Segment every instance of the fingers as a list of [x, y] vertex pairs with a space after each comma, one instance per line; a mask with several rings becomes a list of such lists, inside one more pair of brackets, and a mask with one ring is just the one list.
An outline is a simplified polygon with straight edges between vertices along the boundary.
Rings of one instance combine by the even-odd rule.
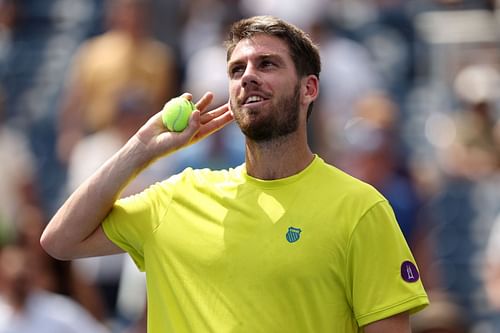
[[195, 105], [198, 110], [202, 113], [206, 112], [206, 109], [208, 106], [212, 101], [214, 97], [213, 93], [211, 92], [206, 92]]
[[[202, 113], [207, 111], [205, 110], [212, 101], [215, 95], [211, 92], [206, 92], [195, 105], [196, 109], [200, 110]], [[192, 101], [192, 94], [186, 92], [181, 95], [178, 97], [182, 97], [190, 101]]]
[[215, 132], [221, 129], [234, 120], [233, 114], [228, 108], [223, 106], [217, 109], [216, 110], [220, 113], [216, 114], [213, 113], [209, 116], [211, 117], [206, 123], [202, 124], [199, 129], [195, 136], [195, 139], [198, 140]]
[[179, 97], [182, 97], [190, 101], [192, 100], [192, 94], [188, 93], [184, 93]]
[[[225, 125], [233, 120], [233, 116], [228, 103], [211, 110], [208, 107], [214, 98], [214, 94], [211, 92], [206, 92], [195, 105], [197, 111], [194, 111], [190, 119], [188, 127], [181, 136], [196, 136], [196, 138], [201, 138], [212, 133], [225, 126]], [[161, 117], [161, 112], [157, 113], [151, 121], [159, 122]], [[183, 93], [181, 97], [191, 100], [193, 95], [189, 93]], [[175, 133], [178, 135], [182, 133]]]
[[225, 113], [229, 111], [229, 107], [227, 103], [215, 109], [210, 111], [206, 111], [206, 112], [202, 114], [200, 120], [202, 125], [207, 123]]

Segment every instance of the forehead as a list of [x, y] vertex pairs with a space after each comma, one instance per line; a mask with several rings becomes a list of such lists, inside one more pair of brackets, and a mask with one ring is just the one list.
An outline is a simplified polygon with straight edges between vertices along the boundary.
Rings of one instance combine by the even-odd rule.
[[235, 47], [228, 62], [234, 62], [243, 61], [247, 58], [262, 56], [279, 56], [285, 59], [292, 61], [291, 58], [288, 46], [284, 41], [277, 37], [261, 34], [257, 34], [249, 38], [243, 39]]

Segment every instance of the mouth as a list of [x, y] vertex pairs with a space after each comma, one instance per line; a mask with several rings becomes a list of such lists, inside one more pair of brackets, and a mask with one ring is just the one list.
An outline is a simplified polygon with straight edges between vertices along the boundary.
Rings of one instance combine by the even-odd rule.
[[248, 95], [243, 101], [242, 106], [248, 107], [251, 106], [255, 106], [264, 102], [268, 99], [258, 95]]

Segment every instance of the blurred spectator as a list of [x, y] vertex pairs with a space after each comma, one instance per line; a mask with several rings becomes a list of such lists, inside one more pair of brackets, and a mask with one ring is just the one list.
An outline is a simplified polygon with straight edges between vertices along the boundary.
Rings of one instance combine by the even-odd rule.
[[[181, 32], [180, 45], [180, 49], [182, 60], [187, 62], [193, 54], [199, 50], [214, 46], [221, 46], [221, 37], [225, 32], [224, 30], [228, 24], [233, 22], [241, 17], [237, 2], [229, 0], [191, 0], [184, 3], [184, 20]], [[216, 71], [212, 71], [216, 75], [220, 75]], [[204, 79], [201, 75], [199, 78]]]
[[500, 74], [492, 65], [469, 65], [457, 74], [454, 84], [454, 88], [463, 108], [457, 112], [455, 119], [455, 139], [449, 147], [444, 151], [443, 160], [445, 171], [454, 176], [462, 177], [473, 180], [477, 180], [493, 173], [500, 164], [500, 153], [494, 139], [494, 127], [498, 117], [495, 108], [496, 101], [500, 96]]
[[321, 91], [315, 110], [315, 116], [311, 118], [314, 129], [312, 139], [320, 155], [329, 162], [339, 165], [346, 151], [345, 126], [353, 116], [356, 101], [373, 91], [378, 90], [381, 85], [381, 81], [368, 52], [364, 46], [353, 40], [344, 36], [326, 21], [318, 21], [311, 29], [314, 40], [321, 46], [320, 50], [322, 59], [326, 59], [322, 65], [322, 71], [320, 83]]
[[[451, 78], [449, 87], [456, 99], [448, 101], [450, 106], [456, 105], [452, 111], [444, 112], [435, 112], [430, 116], [425, 128], [426, 134], [437, 149], [436, 154], [441, 173], [440, 178], [441, 186], [434, 196], [432, 204], [432, 213], [436, 222], [436, 231], [438, 239], [436, 252], [443, 274], [443, 288], [455, 298], [463, 308], [467, 309], [467, 315], [472, 323], [471, 327], [476, 327], [479, 332], [481, 327], [492, 327], [497, 320], [490, 310], [484, 293], [481, 260], [484, 256], [484, 247], [493, 218], [500, 210], [499, 173], [499, 158], [498, 147], [495, 142], [494, 125], [498, 118], [497, 112], [499, 77], [495, 57], [489, 57], [495, 51], [477, 48], [468, 61], [455, 69], [456, 73]], [[490, 331], [497, 332], [500, 325]], [[485, 59], [494, 59], [492, 64]], [[450, 78], [440, 77], [445, 82]]]
[[174, 57], [170, 48], [151, 37], [147, 26], [149, 21], [147, 0], [109, 0], [107, 10], [109, 30], [102, 35], [92, 38], [82, 45], [75, 57], [66, 93], [63, 98], [60, 119], [60, 131], [58, 141], [58, 152], [62, 161], [66, 162], [72, 149], [78, 140], [86, 134], [98, 131], [113, 123], [116, 119], [116, 96], [124, 91], [136, 91], [147, 98], [151, 108], [143, 112], [150, 112], [159, 110], [167, 98], [174, 96], [176, 89], [176, 71]]
[[46, 222], [41, 209], [34, 206], [27, 206], [18, 212], [18, 216], [15, 233], [15, 237], [11, 243], [22, 248], [27, 257], [30, 264], [30, 268], [33, 272], [29, 281], [33, 288], [39, 290], [43, 290], [65, 296], [71, 298], [85, 308], [96, 319], [101, 322], [105, 322], [107, 318], [104, 307], [103, 299], [94, 285], [90, 284], [74, 271], [73, 262], [62, 261], [56, 260], [48, 255], [40, 246], [39, 239]]
[[36, 288], [33, 282], [36, 273], [33, 269], [34, 263], [24, 248], [11, 245], [2, 249], [0, 253], [0, 269], [2, 298], [0, 300], [0, 333], [86, 333], [90, 332], [97, 333], [109, 332], [104, 326], [100, 324], [78, 304], [69, 298]]
[[[478, 254], [479, 261], [478, 270], [485, 275], [480, 275], [478, 293], [481, 297], [483, 307], [483, 311], [490, 320], [490, 325], [494, 333], [500, 331], [500, 258], [499, 254], [500, 244], [500, 165], [497, 165], [496, 169], [478, 182], [472, 194], [472, 200], [478, 215], [474, 221], [474, 229], [480, 251]], [[498, 160], [500, 164], [500, 131], [500, 120], [498, 120], [493, 130], [493, 135], [496, 146]]]
[[[185, 71], [185, 76], [182, 90], [191, 92], [195, 98], [200, 97], [208, 90], [214, 93], [213, 105], [221, 105], [227, 102], [229, 97], [227, 88], [229, 83], [227, 75], [226, 60], [226, 51], [223, 46], [226, 24], [232, 23], [233, 16], [238, 16], [238, 13], [229, 13], [225, 11], [220, 13], [219, 21], [215, 21], [217, 28], [214, 27], [214, 35], [209, 38], [211, 42], [192, 50], [192, 54], [186, 58]], [[221, 169], [241, 164], [244, 160], [244, 138], [236, 124], [233, 123], [200, 142], [176, 153], [172, 158], [177, 173], [187, 167]], [[196, 22], [200, 11], [193, 6], [192, 20]]]
[[10, 48], [12, 30], [16, 20], [17, 16], [18, 9], [18, 5], [16, 0], [0, 0], [0, 71], [1, 73], [3, 63], [6, 58]]
[[387, 94], [380, 92], [373, 92], [361, 98], [353, 105], [354, 109], [352, 117], [345, 127], [346, 146], [342, 161], [342, 167], [352, 175], [372, 185], [382, 193], [391, 204], [400, 227], [417, 260], [425, 286], [429, 290], [439, 287], [439, 271], [435, 268], [434, 245], [434, 238], [432, 232], [432, 224], [425, 210], [425, 202], [426, 198], [421, 196], [413, 180], [413, 176], [408, 168], [399, 138], [400, 111], [397, 105]]
[[496, 147], [496, 149], [500, 157], [500, 117], [498, 118], [496, 122], [493, 129], [493, 137]]
[[[87, 178], [95, 171], [109, 158], [121, 148], [125, 143], [139, 128], [148, 118], [152, 107], [151, 102], [147, 96], [141, 91], [137, 90], [125, 90], [117, 93], [112, 100], [109, 101], [116, 113], [115, 122], [100, 130], [80, 139], [77, 143], [70, 155], [68, 166], [68, 175], [66, 193], [71, 193]], [[125, 191], [122, 195], [128, 195], [136, 193], [144, 188], [137, 188], [136, 186], [134, 191], [130, 190], [130, 185], [129, 190]]]
[[0, 184], [0, 240], [4, 241], [8, 238], [14, 236], [16, 222], [18, 213], [23, 210], [26, 205], [37, 205], [36, 185], [37, 181], [34, 174], [34, 158], [26, 138], [23, 133], [8, 125], [4, 122], [3, 97], [3, 92], [0, 88], [0, 162], [0, 173], [2, 177]]
[[415, 73], [415, 50], [416, 46], [415, 31], [412, 21], [411, 13], [408, 9], [408, 1], [394, 0], [378, 0], [372, 2], [373, 10], [376, 14], [352, 30], [356, 39], [366, 47], [373, 61], [375, 67], [382, 80], [383, 88], [390, 96], [393, 100], [401, 106], [410, 88], [412, 87]]
[[240, 5], [241, 9], [245, 16], [264, 15], [274, 15], [294, 24], [306, 31], [308, 31], [317, 19], [323, 16], [328, 11], [329, 1], [325, 0], [317, 0], [313, 1], [303, 0], [288, 0], [286, 6], [284, 6], [282, 1], [278, 0], [241, 0]]
[[[10, 19], [10, 46], [4, 62], [0, 64], [0, 80], [6, 92], [6, 103], [5, 116], [9, 124], [14, 124], [27, 137], [35, 158], [34, 171], [37, 178], [39, 198], [47, 216], [52, 215], [57, 207], [57, 199], [64, 176], [64, 169], [59, 165], [55, 151], [55, 120], [56, 106], [62, 84], [64, 74], [70, 58], [76, 47], [89, 33], [88, 27], [95, 24], [90, 17], [95, 13], [97, 1], [60, 1], [46, 0], [36, 1], [2, 0], [0, 2], [14, 5], [14, 20]], [[0, 8], [0, 16], [11, 13], [7, 8]]]
[[[71, 193], [109, 158], [118, 151], [148, 118], [148, 110], [151, 110], [151, 101], [140, 91], [134, 90], [130, 91], [126, 90], [117, 94], [115, 102], [116, 106], [116, 120], [107, 127], [80, 139], [74, 148], [69, 158], [67, 183], [66, 188], [67, 193]], [[144, 277], [142, 273], [128, 268], [130, 258], [124, 254], [110, 256], [80, 259], [74, 261], [76, 272], [88, 282], [97, 286], [105, 300], [107, 317], [112, 318], [118, 317], [126, 322], [132, 321], [134, 312], [141, 311], [144, 305], [140, 298], [145, 296]], [[150, 184], [163, 179], [170, 175], [173, 167], [169, 159], [162, 159], [131, 182], [123, 192], [121, 196], [128, 196], [139, 192]], [[119, 304], [119, 291], [124, 281], [128, 281], [126, 293], [133, 294], [132, 299], [121, 296], [121, 304]]]
[[379, 190], [389, 201], [393, 207], [402, 231], [410, 245], [414, 242], [414, 231], [416, 230], [421, 203], [400, 151], [397, 128], [400, 116], [398, 107], [389, 97], [380, 93], [372, 93], [362, 98], [356, 103], [354, 116], [347, 125], [345, 131], [348, 142], [345, 167], [352, 175], [369, 183]]
[[485, 254], [485, 285], [487, 297], [489, 303], [499, 317], [500, 315], [500, 255], [499, 257], [500, 249], [500, 214], [496, 220], [491, 230]]
[[468, 333], [469, 331], [466, 313], [462, 308], [447, 295], [439, 292], [437, 293], [431, 293], [430, 295], [431, 304], [425, 309], [411, 317], [411, 321], [412, 333]]
[[414, 54], [415, 42], [415, 34], [409, 7], [412, 1], [402, 0], [378, 0], [374, 1], [352, 0], [335, 0], [331, 12], [336, 21], [341, 22], [342, 27], [349, 32], [350, 36], [364, 47], [371, 58], [372, 66], [380, 77], [380, 88], [386, 91], [399, 103], [403, 103], [405, 95], [412, 86], [415, 62]]

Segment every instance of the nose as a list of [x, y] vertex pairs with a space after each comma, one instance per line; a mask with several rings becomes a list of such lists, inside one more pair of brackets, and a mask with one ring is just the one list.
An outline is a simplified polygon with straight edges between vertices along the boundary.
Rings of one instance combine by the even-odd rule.
[[260, 78], [254, 66], [253, 66], [249, 64], [245, 69], [245, 72], [243, 73], [242, 80], [242, 87], [245, 88], [251, 86], [258, 86], [262, 83], [261, 82]]

